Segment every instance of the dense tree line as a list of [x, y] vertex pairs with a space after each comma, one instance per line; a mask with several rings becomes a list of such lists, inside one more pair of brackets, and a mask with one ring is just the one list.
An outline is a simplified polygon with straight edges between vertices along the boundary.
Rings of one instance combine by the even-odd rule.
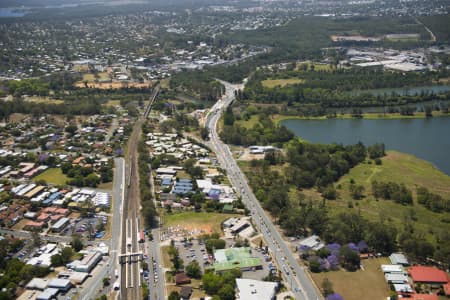
[[16, 113], [31, 114], [34, 116], [40, 116], [44, 114], [69, 115], [92, 115], [101, 113], [102, 109], [101, 107], [101, 103], [94, 101], [89, 101], [71, 102], [62, 104], [48, 103], [38, 103], [26, 101], [19, 99], [15, 99], [8, 102], [7, 105], [0, 105], [0, 119], [7, 119], [12, 113]]
[[[448, 70], [437, 74], [432, 72], [403, 74], [392, 72], [386, 72], [381, 69], [350, 68], [352, 69], [336, 69], [328, 71], [303, 70], [295, 71], [284, 71], [280, 73], [269, 71], [257, 71], [248, 83], [243, 91], [237, 95], [239, 100], [246, 101], [254, 101], [264, 103], [286, 103], [289, 108], [293, 106], [306, 104], [319, 105], [323, 108], [350, 107], [384, 106], [401, 105], [426, 101], [437, 99], [446, 100], [450, 99], [450, 92], [437, 95], [423, 92], [419, 94], [411, 95], [406, 93], [409, 86], [430, 85], [439, 77], [449, 77]], [[301, 83], [283, 86], [269, 87], [263, 86], [262, 80], [269, 79], [300, 78]], [[373, 94], [364, 90], [383, 88], [398, 88], [404, 88], [404, 93]], [[412, 114], [411, 109], [402, 109], [401, 112], [406, 115]]]
[[147, 148], [145, 144], [145, 137], [139, 141], [138, 147], [138, 151], [139, 157], [138, 156], [139, 176], [140, 196], [141, 200], [142, 212], [146, 226], [150, 227], [154, 225], [155, 219], [157, 212], [154, 204], [154, 200], [151, 193], [151, 185], [149, 179], [150, 170], [149, 165], [151, 162], [149, 158], [148, 152]]
[[64, 72], [59, 73], [55, 73], [48, 76], [37, 79], [34, 78], [30, 79], [24, 79], [19, 81], [11, 80], [2, 84], [6, 86], [7, 90], [11, 95], [16, 96], [29, 95], [48, 96], [51, 91], [58, 90], [69, 90], [74, 89], [75, 82], [81, 80], [81, 75]]
[[446, 29], [450, 27], [450, 18], [448, 14], [443, 14], [445, 15], [423, 16], [418, 17], [420, 21], [422, 21], [435, 35], [439, 44], [448, 44], [450, 41], [450, 32]]

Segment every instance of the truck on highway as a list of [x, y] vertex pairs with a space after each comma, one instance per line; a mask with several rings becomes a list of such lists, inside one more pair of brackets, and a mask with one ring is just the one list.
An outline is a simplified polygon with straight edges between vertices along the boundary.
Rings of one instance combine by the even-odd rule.
[[116, 269], [115, 268], [114, 275], [115, 273], [115, 278], [118, 278], [119, 276], [118, 270]]
[[130, 247], [132, 246], [132, 239], [131, 238], [127, 238], [127, 246]]
[[113, 290], [120, 290], [120, 284], [118, 279], [113, 285]]

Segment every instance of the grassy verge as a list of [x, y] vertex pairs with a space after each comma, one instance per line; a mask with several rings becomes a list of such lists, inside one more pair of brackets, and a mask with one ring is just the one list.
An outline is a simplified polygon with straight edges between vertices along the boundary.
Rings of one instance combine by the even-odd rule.
[[33, 181], [45, 180], [48, 183], [56, 185], [65, 185], [68, 179], [66, 175], [61, 172], [63, 171], [59, 168], [50, 168], [45, 171], [37, 176], [33, 178]]
[[364, 270], [359, 270], [355, 272], [349, 272], [342, 270], [323, 273], [312, 273], [311, 275], [317, 286], [321, 287], [323, 279], [327, 278], [332, 282], [334, 291], [342, 295], [344, 299], [348, 300], [373, 299], [385, 299], [389, 294], [389, 287], [385, 281], [385, 279], [381, 270], [381, 264], [388, 264], [389, 262], [387, 258], [379, 258], [377, 259], [373, 259], [363, 260], [362, 263], [364, 267]]
[[168, 251], [170, 247], [171, 246], [163, 246], [161, 247], [162, 259], [164, 268], [170, 268], [170, 270], [173, 266], [173, 265], [170, 259], [170, 254], [169, 256]]

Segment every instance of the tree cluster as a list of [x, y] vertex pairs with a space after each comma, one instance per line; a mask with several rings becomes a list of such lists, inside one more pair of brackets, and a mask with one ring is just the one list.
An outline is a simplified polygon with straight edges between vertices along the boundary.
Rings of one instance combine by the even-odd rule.
[[9, 253], [14, 253], [20, 249], [23, 243], [22, 241], [15, 239], [5, 239], [0, 241], [0, 272], [2, 275], [0, 278], [0, 299], [17, 299], [15, 294], [20, 285], [25, 284], [34, 277], [43, 277], [49, 274], [51, 270], [47, 267], [44, 267], [28, 265], [16, 258], [11, 258]]
[[140, 195], [142, 208], [142, 212], [146, 226], [153, 226], [157, 213], [156, 209], [154, 205], [153, 198], [151, 192], [151, 186], [150, 181], [148, 175], [150, 172], [149, 164], [151, 162], [149, 158], [147, 148], [145, 144], [144, 139], [140, 139], [138, 146], [138, 158], [140, 190]]
[[258, 144], [258, 145], [281, 144], [290, 140], [294, 137], [293, 133], [291, 132], [284, 126], [275, 125], [273, 121], [266, 115], [260, 115], [258, 123], [252, 128], [246, 128], [233, 121], [233, 120], [228, 111], [224, 117], [226, 122], [223, 129], [220, 134], [221, 139], [226, 143], [238, 145], [248, 146]]
[[384, 182], [372, 181], [372, 192], [375, 198], [379, 198], [387, 200], [392, 200], [397, 203], [405, 205], [409, 205], [413, 204], [413, 200], [412, 193], [404, 184], [400, 184], [393, 182]]
[[225, 271], [219, 275], [212, 272], [206, 272], [203, 276], [202, 281], [205, 292], [209, 295], [221, 300], [235, 300], [235, 295], [234, 291], [235, 287], [235, 279], [240, 278], [242, 274], [239, 269], [232, 269], [234, 270]]
[[209, 76], [209, 74], [203, 71], [187, 71], [178, 73], [173, 76], [170, 81], [170, 88], [175, 89], [193, 96], [199, 97], [201, 101], [206, 101], [210, 102], [215, 101], [224, 93], [224, 86], [217, 81], [213, 79], [214, 77]]
[[417, 190], [417, 197], [418, 203], [423, 205], [428, 209], [434, 212], [439, 212], [437, 213], [446, 212], [450, 212], [450, 200], [446, 199], [439, 195], [431, 192], [426, 188], [424, 187], [418, 187]]
[[[69, 162], [63, 163], [61, 167], [63, 174], [66, 174], [69, 178], [66, 184], [73, 185], [79, 187], [87, 186], [90, 187], [95, 187], [99, 184], [101, 179], [94, 171], [91, 167], [83, 167], [79, 165], [73, 165]], [[107, 180], [107, 175], [103, 177]]]

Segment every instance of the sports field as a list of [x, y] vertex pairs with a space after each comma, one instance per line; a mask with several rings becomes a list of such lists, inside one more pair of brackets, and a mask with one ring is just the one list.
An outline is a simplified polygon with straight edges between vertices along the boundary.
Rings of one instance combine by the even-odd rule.
[[59, 168], [50, 168], [45, 171], [37, 176], [33, 178], [33, 181], [45, 180], [48, 183], [56, 185], [65, 185], [68, 179], [66, 175], [62, 173], [61, 169]]

